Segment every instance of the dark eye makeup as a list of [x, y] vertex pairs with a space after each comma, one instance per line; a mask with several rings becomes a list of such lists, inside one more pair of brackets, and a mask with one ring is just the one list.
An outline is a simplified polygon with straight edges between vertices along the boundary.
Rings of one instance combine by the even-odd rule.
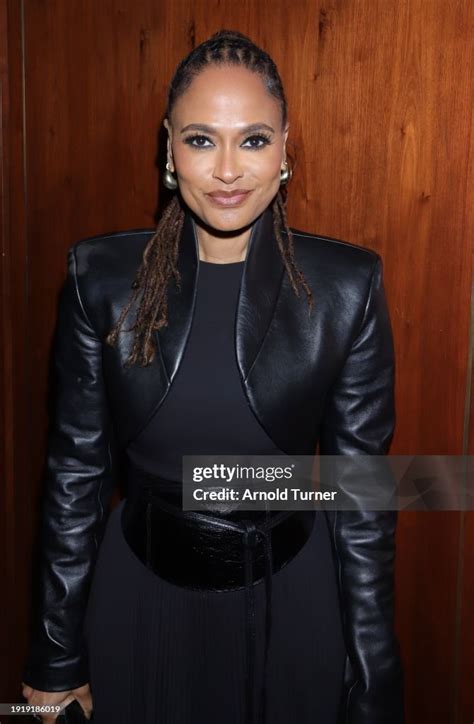
[[[257, 134], [252, 134], [245, 139], [244, 144], [255, 139], [259, 141], [259, 145], [243, 146], [251, 150], [259, 150], [271, 143], [271, 137], [262, 133]], [[183, 139], [183, 142], [194, 148], [203, 149], [211, 147], [197, 142], [200, 141], [209, 141], [212, 143], [208, 137], [202, 134], [194, 134]]]

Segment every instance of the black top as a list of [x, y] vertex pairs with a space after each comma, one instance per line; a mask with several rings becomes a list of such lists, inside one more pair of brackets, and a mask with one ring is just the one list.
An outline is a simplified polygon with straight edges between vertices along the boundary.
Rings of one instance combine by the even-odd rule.
[[182, 481], [182, 455], [284, 454], [268, 436], [250, 409], [241, 380], [237, 364], [234, 339], [236, 308], [244, 261], [222, 264], [200, 261], [196, 304], [191, 331], [181, 364], [171, 388], [162, 405], [139, 435], [127, 449], [131, 463], [162, 478]]

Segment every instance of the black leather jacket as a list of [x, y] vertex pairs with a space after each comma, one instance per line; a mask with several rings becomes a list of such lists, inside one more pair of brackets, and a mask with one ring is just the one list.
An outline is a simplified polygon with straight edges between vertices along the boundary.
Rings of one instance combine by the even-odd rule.
[[[192, 322], [199, 260], [193, 217], [186, 213], [179, 255], [182, 290], [171, 288], [168, 310], [169, 326], [155, 333], [160, 351], [150, 366], [126, 369], [122, 366], [130, 350], [132, 332], [125, 332], [114, 349], [102, 342], [127, 299], [146, 243], [154, 231], [131, 231], [82, 240], [69, 248], [67, 278], [60, 301], [54, 355], [56, 376], [55, 414], [48, 440], [47, 476], [42, 516], [42, 549], [40, 596], [35, 627], [23, 680], [35, 688], [50, 691], [66, 690], [88, 682], [87, 657], [80, 633], [94, 565], [107, 517], [108, 503], [115, 484], [115, 449], [124, 450], [146, 424], [166, 396], [179, 368]], [[293, 230], [296, 259], [316, 297], [313, 313], [310, 317], [304, 292], [297, 299], [289, 283], [275, 239], [270, 208], [255, 221], [245, 262], [236, 318], [236, 357], [250, 409], [279, 448], [287, 454], [314, 455], [319, 440], [321, 454], [386, 454], [394, 429], [394, 356], [391, 326], [384, 293], [381, 257], [374, 251], [348, 243]], [[403, 678], [398, 643], [393, 631], [396, 512], [327, 512], [335, 556], [347, 652], [344, 693], [339, 724], [403, 724]], [[130, 329], [130, 315], [123, 326]]]

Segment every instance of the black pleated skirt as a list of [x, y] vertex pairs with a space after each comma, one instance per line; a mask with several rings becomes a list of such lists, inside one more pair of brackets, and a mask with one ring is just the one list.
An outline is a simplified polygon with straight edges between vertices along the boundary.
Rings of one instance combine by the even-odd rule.
[[[132, 552], [123, 537], [120, 521], [123, 500], [110, 514], [94, 574], [85, 620], [85, 632], [89, 655], [90, 679], [96, 724], [245, 724], [246, 629], [245, 624], [245, 591], [207, 592], [182, 589], [156, 576]], [[273, 575], [272, 606], [272, 626], [267, 665], [267, 683], [266, 724], [336, 724], [342, 689], [345, 653], [335, 571], [326, 519], [322, 511], [316, 511], [314, 528], [306, 545], [288, 565]], [[256, 626], [256, 678], [263, 673], [265, 589], [263, 581], [255, 584]]]

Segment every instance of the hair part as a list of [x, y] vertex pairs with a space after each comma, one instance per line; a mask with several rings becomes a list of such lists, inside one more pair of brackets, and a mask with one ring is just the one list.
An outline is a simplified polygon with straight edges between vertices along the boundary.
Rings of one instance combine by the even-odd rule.
[[[117, 322], [105, 339], [110, 346], [115, 345], [126, 317], [134, 304], [138, 302], [135, 321], [130, 330], [134, 332], [132, 349], [125, 363], [126, 368], [138, 363], [144, 366], [150, 364], [156, 355], [154, 332], [167, 325], [167, 292], [170, 279], [174, 278], [177, 289], [181, 290], [181, 282], [178, 266], [179, 245], [182, 232], [185, 211], [179, 191], [164, 209], [155, 232], [144, 249], [142, 260], [132, 287], [133, 291], [128, 302], [121, 311]], [[170, 119], [176, 101], [189, 87], [196, 76], [208, 66], [229, 64], [242, 66], [260, 75], [268, 92], [278, 100], [281, 108], [282, 128], [287, 124], [287, 104], [281, 79], [275, 64], [269, 55], [240, 32], [222, 29], [195, 48], [178, 65], [170, 83], [167, 100], [166, 117]], [[281, 187], [272, 203], [273, 224], [277, 244], [294, 293], [299, 297], [301, 286], [305, 292], [310, 312], [313, 306], [313, 294], [303, 274], [297, 266], [294, 257], [293, 236], [288, 225], [286, 208], [287, 192], [286, 187]]]

